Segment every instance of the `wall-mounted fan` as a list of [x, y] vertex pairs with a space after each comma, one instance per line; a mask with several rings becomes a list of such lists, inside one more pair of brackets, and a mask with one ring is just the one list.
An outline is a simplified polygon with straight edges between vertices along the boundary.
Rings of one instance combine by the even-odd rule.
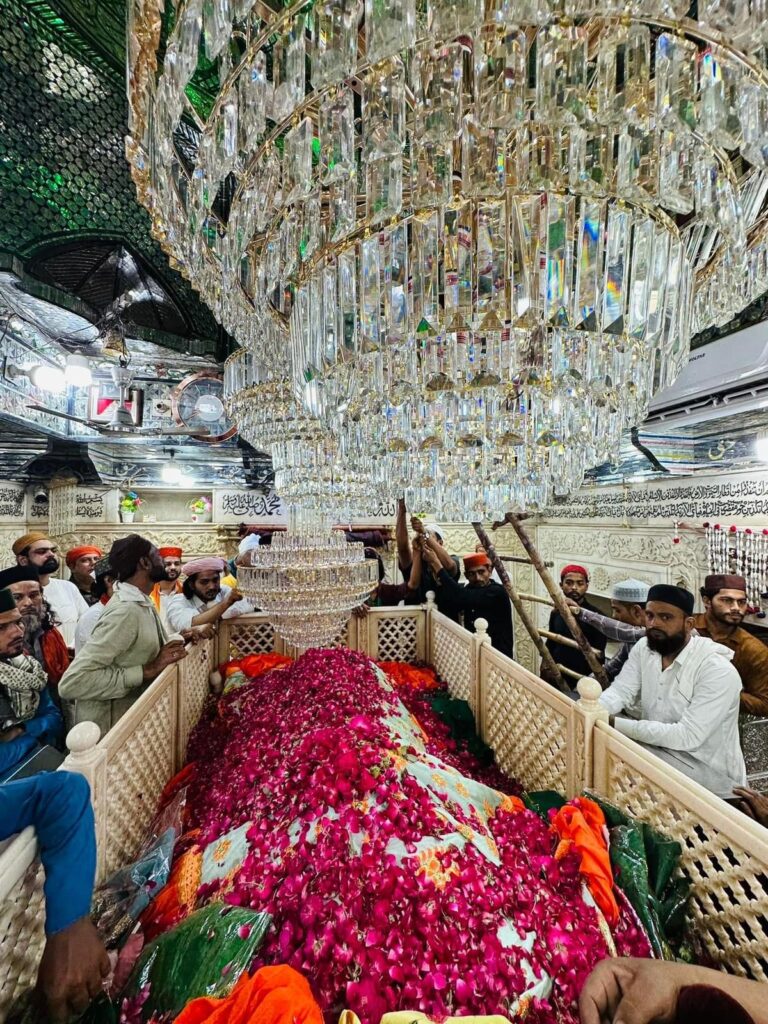
[[184, 378], [172, 392], [172, 413], [175, 421], [197, 439], [210, 443], [215, 443], [230, 440], [237, 432], [237, 427], [227, 415], [223, 400], [223, 379], [213, 371], [200, 371]]
[[[144, 391], [140, 388], [133, 386], [133, 374], [122, 356], [118, 365], [111, 368], [112, 385], [97, 385], [92, 388], [87, 419], [73, 415], [48, 409], [48, 413], [59, 418], [79, 423], [106, 437], [142, 437], [193, 436], [197, 439], [208, 440], [209, 429], [205, 424], [195, 429], [165, 427], [143, 428]], [[36, 405], [28, 408], [41, 408]]]

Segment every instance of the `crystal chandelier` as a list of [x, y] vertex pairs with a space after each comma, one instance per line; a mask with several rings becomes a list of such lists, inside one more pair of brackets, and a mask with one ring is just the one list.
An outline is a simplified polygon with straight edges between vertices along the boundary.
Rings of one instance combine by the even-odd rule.
[[[552, 494], [577, 489], [587, 467], [615, 456], [622, 431], [643, 419], [652, 393], [672, 381], [686, 361], [691, 333], [727, 321], [768, 287], [768, 80], [764, 65], [768, 26], [764, 0], [701, 0], [691, 20], [688, 0], [597, 4], [590, 0], [327, 0], [285, 6], [241, 0], [179, 0], [170, 18], [159, 0], [133, 0], [129, 38], [130, 162], [140, 198], [152, 214], [155, 236], [245, 351], [235, 357], [227, 394], [242, 429], [271, 440], [282, 487], [298, 501], [318, 503], [337, 486], [349, 504], [366, 492], [386, 500], [405, 492], [410, 504], [457, 520], [546, 504]], [[200, 100], [203, 83], [214, 89], [213, 102]], [[251, 355], [269, 370], [254, 373]]]
[[250, 550], [250, 564], [238, 568], [238, 586], [268, 615], [277, 633], [289, 643], [301, 648], [331, 643], [338, 638], [353, 609], [364, 601], [378, 582], [378, 562], [365, 558], [362, 543], [347, 543], [344, 533], [330, 529], [328, 521], [304, 517], [292, 518], [287, 533], [273, 533], [271, 545]]

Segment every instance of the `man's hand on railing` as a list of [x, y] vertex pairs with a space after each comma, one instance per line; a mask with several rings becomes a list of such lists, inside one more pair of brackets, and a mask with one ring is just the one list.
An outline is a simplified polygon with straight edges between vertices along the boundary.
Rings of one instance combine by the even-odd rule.
[[743, 812], [754, 819], [767, 828], [768, 828], [768, 796], [746, 787], [738, 787], [733, 790], [735, 796], [741, 799], [740, 808]]
[[109, 958], [95, 927], [89, 917], [83, 917], [66, 929], [48, 936], [38, 972], [37, 989], [47, 1008], [47, 1019], [56, 1022], [65, 1022], [74, 1016], [81, 1015], [102, 990], [104, 980], [110, 972]]
[[353, 616], [359, 619], [365, 618], [370, 612], [370, 606], [366, 604], [362, 604], [352, 609]]
[[144, 681], [149, 682], [155, 679], [166, 667], [179, 661], [186, 657], [186, 652], [183, 639], [171, 640], [162, 647], [156, 658], [144, 666], [143, 671]]
[[190, 627], [189, 629], [181, 630], [181, 635], [187, 643], [197, 644], [202, 641], [211, 637], [215, 634], [215, 627], [213, 623], [207, 623], [203, 625]]

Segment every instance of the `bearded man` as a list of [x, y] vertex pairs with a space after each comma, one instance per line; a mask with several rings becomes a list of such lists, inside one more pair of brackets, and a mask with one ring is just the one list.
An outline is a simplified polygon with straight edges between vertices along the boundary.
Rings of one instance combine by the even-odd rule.
[[182, 592], [181, 572], [183, 553], [182, 548], [166, 546], [158, 549], [158, 553], [163, 561], [166, 573], [166, 579], [156, 583], [150, 596], [165, 626], [169, 628], [167, 617], [167, 607], [171, 597]]
[[70, 581], [54, 578], [53, 574], [59, 570], [60, 564], [57, 545], [43, 531], [32, 531], [18, 538], [11, 546], [18, 565], [32, 567], [37, 569], [45, 598], [51, 607], [57, 620], [59, 629], [69, 650], [74, 649], [74, 636], [77, 623], [89, 608], [76, 585]]
[[155, 583], [166, 578], [165, 568], [157, 550], [146, 538], [133, 534], [114, 542], [109, 554], [109, 563], [118, 580], [113, 596], [106, 606], [89, 639], [62, 678], [59, 688], [60, 696], [71, 703], [68, 710], [73, 724], [83, 721], [96, 721], [104, 734], [113, 726], [165, 667], [179, 661], [186, 656], [183, 638], [170, 639], [149, 596]]
[[56, 701], [58, 684], [70, 663], [70, 657], [65, 642], [57, 627], [57, 621], [50, 606], [44, 596], [37, 571], [31, 566], [15, 566], [0, 573], [0, 589], [8, 588], [13, 595], [24, 626], [24, 650], [41, 664], [45, 671], [51, 692]]
[[178, 632], [201, 626], [213, 626], [223, 617], [230, 618], [253, 612], [254, 607], [240, 592], [221, 583], [221, 575], [227, 568], [227, 564], [223, 558], [207, 557], [190, 561], [181, 568], [185, 578], [181, 594], [172, 597], [168, 604], [167, 617], [170, 628]]
[[743, 576], [728, 574], [714, 574], [706, 577], [700, 593], [706, 610], [695, 617], [695, 628], [699, 634], [725, 646], [734, 652], [733, 665], [741, 678], [742, 688], [740, 703], [742, 713], [768, 717], [768, 648], [757, 638], [741, 627], [748, 606], [745, 580]]
[[[600, 697], [600, 704], [610, 712], [610, 724], [625, 736], [652, 747], [655, 754], [718, 795], [731, 798], [733, 787], [745, 785], [746, 771], [739, 739], [738, 722], [741, 681], [732, 663], [733, 651], [711, 639], [694, 634], [693, 594], [681, 587], [659, 584], [649, 589], [646, 607], [646, 636], [635, 643], [623, 668], [612, 684]], [[623, 710], [633, 708], [639, 699], [640, 719], [618, 717]]]
[[24, 653], [24, 625], [13, 595], [8, 588], [0, 590], [0, 782], [15, 774], [37, 752], [49, 744], [58, 745], [63, 737], [63, 720], [47, 689], [45, 671], [35, 659]]
[[82, 545], [71, 549], [66, 553], [66, 564], [70, 572], [70, 579], [77, 587], [87, 605], [91, 606], [96, 603], [96, 599], [93, 595], [92, 591], [94, 580], [93, 570], [97, 561], [104, 556], [100, 548], [90, 545]]

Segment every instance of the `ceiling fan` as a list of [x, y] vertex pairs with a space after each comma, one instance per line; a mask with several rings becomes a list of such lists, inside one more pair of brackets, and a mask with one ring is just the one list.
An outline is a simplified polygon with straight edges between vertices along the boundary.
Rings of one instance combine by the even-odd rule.
[[183, 427], [166, 427], [142, 428], [141, 424], [143, 415], [143, 389], [131, 387], [133, 376], [125, 358], [121, 357], [118, 365], [112, 367], [111, 372], [115, 387], [119, 389], [119, 397], [111, 405], [111, 412], [107, 419], [85, 418], [47, 408], [40, 403], [27, 406], [31, 409], [44, 409], [50, 415], [86, 426], [105, 437], [150, 437], [183, 436], [204, 439], [209, 436], [210, 430], [203, 426], [193, 428]]

